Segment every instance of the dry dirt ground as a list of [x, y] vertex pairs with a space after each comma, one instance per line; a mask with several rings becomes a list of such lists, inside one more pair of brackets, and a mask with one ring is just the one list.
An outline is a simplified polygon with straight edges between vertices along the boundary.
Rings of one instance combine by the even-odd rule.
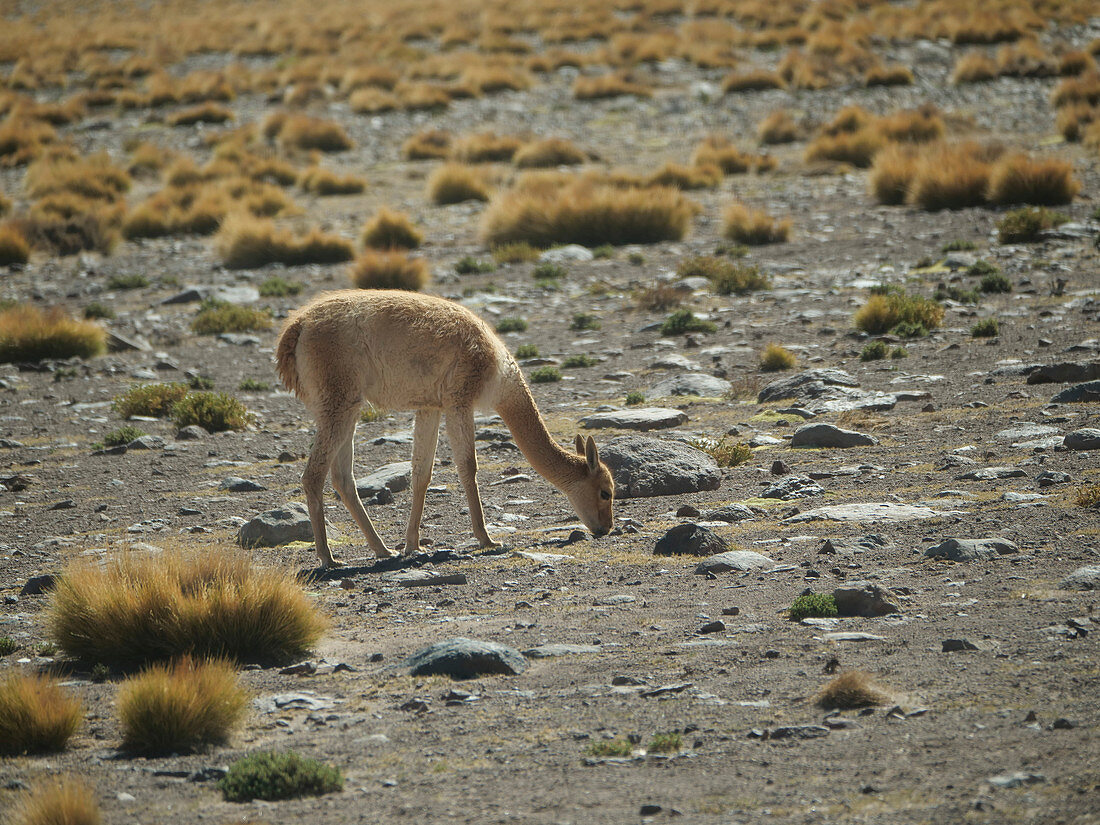
[[[258, 697], [312, 691], [321, 709], [255, 710], [230, 745], [201, 754], [150, 759], [122, 756], [113, 705], [118, 682], [94, 683], [80, 670], [65, 679], [89, 706], [86, 723], [63, 754], [0, 760], [0, 807], [39, 776], [71, 771], [93, 782], [107, 823], [456, 821], [476, 823], [763, 822], [1100, 822], [1100, 632], [1095, 593], [1059, 590], [1062, 577], [1100, 558], [1098, 512], [1073, 504], [1080, 486], [1100, 481], [1095, 453], [1015, 447], [996, 433], [1027, 421], [1069, 431], [1099, 424], [1097, 403], [1050, 405], [1059, 385], [1028, 385], [1022, 376], [993, 374], [999, 364], [1096, 360], [1100, 330], [1100, 273], [1093, 235], [1011, 247], [996, 243], [993, 208], [934, 213], [873, 204], [862, 172], [809, 177], [800, 166], [801, 143], [777, 149], [777, 173], [727, 178], [718, 189], [690, 194], [703, 206], [687, 241], [617, 249], [612, 258], [572, 264], [556, 291], [536, 285], [528, 262], [459, 278], [452, 267], [464, 255], [490, 258], [475, 236], [480, 206], [432, 207], [421, 194], [430, 163], [400, 160], [401, 140], [424, 127], [567, 135], [611, 164], [654, 169], [712, 131], [748, 136], [766, 112], [785, 106], [821, 120], [853, 101], [879, 113], [928, 101], [971, 118], [975, 133], [1034, 150], [1053, 133], [1049, 78], [949, 87], [951, 49], [942, 43], [896, 47], [893, 57], [915, 67], [917, 84], [888, 92], [857, 87], [707, 98], [689, 92], [692, 83], [721, 76], [670, 63], [655, 98], [578, 104], [569, 95], [570, 75], [550, 75], [532, 90], [454, 103], [445, 113], [359, 117], [336, 105], [320, 113], [344, 123], [358, 147], [339, 156], [338, 166], [371, 181], [364, 195], [300, 200], [303, 221], [352, 237], [380, 203], [406, 209], [426, 231], [435, 294], [464, 299], [487, 316], [523, 316], [531, 327], [506, 337], [510, 346], [533, 342], [550, 359], [589, 352], [599, 363], [533, 389], [554, 435], [570, 441], [583, 415], [641, 389], [649, 402], [684, 409], [689, 421], [659, 438], [769, 435], [782, 440], [723, 473], [720, 489], [703, 493], [616, 501], [617, 534], [565, 544], [576, 522], [565, 501], [505, 443], [482, 441], [480, 479], [491, 531], [511, 549], [562, 554], [547, 563], [471, 550], [464, 499], [442, 440], [423, 530], [432, 547], [461, 549], [464, 557], [427, 568], [466, 574], [466, 584], [406, 589], [361, 566], [305, 585], [332, 623], [312, 661], [351, 666], [302, 676], [249, 668], [240, 679]], [[153, 347], [40, 370], [0, 365], [0, 475], [26, 477], [26, 489], [0, 492], [0, 633], [23, 644], [0, 668], [49, 666], [42, 615], [49, 595], [19, 595], [25, 582], [85, 552], [120, 552], [131, 544], [234, 547], [239, 520], [301, 497], [300, 478], [312, 431], [302, 405], [286, 392], [235, 393], [244, 378], [273, 383], [274, 330], [243, 346], [189, 333], [194, 306], [161, 304], [183, 286], [256, 285], [275, 272], [307, 284], [303, 296], [265, 301], [279, 317], [316, 293], [346, 285], [344, 266], [226, 271], [205, 239], [184, 238], [123, 244], [111, 257], [35, 258], [25, 267], [0, 270], [0, 296], [79, 308], [96, 299], [115, 309], [114, 331], [148, 339]], [[790, 241], [748, 253], [772, 277], [773, 289], [745, 297], [696, 294], [686, 304], [718, 322], [718, 332], [690, 341], [643, 329], [666, 315], [639, 308], [633, 294], [720, 243], [718, 215], [732, 195], [794, 221]], [[956, 238], [1005, 270], [1015, 291], [948, 308], [942, 329], [905, 343], [909, 358], [863, 363], [851, 319], [873, 282], [905, 284], [928, 295], [945, 274], [912, 271]], [[783, 440], [802, 422], [751, 396], [771, 378], [757, 371], [758, 351], [773, 340], [797, 353], [800, 369], [835, 366], [852, 372], [866, 390], [927, 392], [927, 397], [844, 419], [880, 443], [848, 450], [791, 449]], [[92, 444], [122, 424], [108, 402], [138, 380], [180, 380], [190, 370], [241, 397], [258, 418], [254, 428], [178, 443], [168, 422], [140, 422], [170, 443], [167, 449], [94, 456]], [[339, 767], [348, 778], [343, 793], [299, 801], [233, 805], [195, 774], [261, 748], [291, 748]], [[780, 564], [767, 572], [695, 575], [696, 559], [653, 557], [654, 544], [687, 505], [702, 511], [735, 501], [762, 508], [756, 519], [714, 529], [734, 546], [766, 553]], [[546, 643], [592, 644], [599, 651], [531, 661], [526, 673], [461, 682], [407, 676], [401, 660], [425, 645], [454, 635], [501, 642], [522, 650]], [[872, 633], [868, 641], [833, 641], [825, 628], [788, 621], [785, 610], [806, 587], [822, 592], [852, 579], [875, 581], [900, 595], [903, 612], [878, 619], [842, 618], [833, 630]], [[818, 738], [762, 738], [779, 727], [824, 723], [813, 697], [836, 668], [868, 670], [896, 694], [885, 707], [845, 712]], [[646, 391], [665, 374], [648, 364], [674, 351], [749, 390], [739, 398], [654, 398]], [[799, 510], [857, 501], [926, 504], [943, 514], [901, 523], [784, 522]], [[409, 445], [373, 441], [411, 429], [411, 414], [398, 411], [358, 427], [358, 473], [408, 457]], [[945, 538], [1011, 539], [1019, 553], [961, 564], [926, 559], [922, 550]], [[788, 502], [756, 498], [777, 459], [796, 473], [822, 474], [823, 496]], [[1100, 185], [1096, 152], [1058, 145], [1050, 151], [1073, 161], [1083, 192], [1064, 212], [1087, 226]], [[119, 115], [72, 136], [82, 151], [114, 151], [143, 127], [138, 116]], [[328, 498], [339, 554], [354, 561], [366, 550], [345, 510]], [[391, 545], [401, 536], [409, 502], [407, 491], [370, 513]], [[251, 551], [266, 564], [312, 569], [311, 545]], [[590, 758], [591, 744], [621, 736], [637, 743], [632, 758]], [[644, 752], [654, 734], [680, 732], [684, 749], [669, 756]], [[960, 480], [964, 471], [1010, 465], [1025, 475], [993, 481]], [[872, 535], [883, 544], [822, 555], [821, 542]], [[230, 104], [242, 122], [263, 117], [265, 100], [245, 95]], [[105, 292], [111, 274], [148, 275], [147, 289]], [[229, 494], [217, 487], [230, 474], [260, 482], [263, 491]], [[984, 316], [1000, 320], [998, 338], [972, 339], [968, 328]], [[582, 310], [600, 316], [599, 331], [571, 331], [570, 318]], [[191, 129], [156, 135], [202, 156]], [[1040, 490], [1035, 477], [1044, 470], [1068, 473], [1071, 481]], [[18, 194], [20, 171], [4, 170], [4, 189]], [[948, 639], [968, 639], [975, 650], [943, 652]], [[1021, 772], [1026, 780], [1000, 788], [990, 778]], [[951, 466], [950, 454], [975, 458], [975, 467]], [[531, 479], [498, 485], [512, 467]], [[724, 631], [696, 632], [718, 618]], [[447, 702], [452, 689], [477, 697]]]

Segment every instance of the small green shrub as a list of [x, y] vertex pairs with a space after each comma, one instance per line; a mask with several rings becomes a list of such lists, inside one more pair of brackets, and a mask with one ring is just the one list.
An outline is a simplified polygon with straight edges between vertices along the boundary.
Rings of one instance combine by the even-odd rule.
[[21, 645], [9, 636], [0, 637], [0, 657], [6, 656], [19, 650]]
[[973, 241], [959, 239], [955, 239], [946, 243], [941, 247], [941, 251], [946, 254], [952, 252], [976, 250], [977, 246]]
[[999, 336], [999, 324], [996, 318], [987, 318], [979, 321], [972, 326], [970, 332], [972, 337], [978, 338], [983, 337], [990, 338]]
[[114, 290], [129, 290], [147, 287], [151, 283], [145, 275], [137, 273], [126, 275], [115, 275], [108, 279], [106, 285], [107, 289]]
[[598, 364], [598, 360], [586, 354], [576, 354], [567, 357], [562, 363], [562, 367], [567, 369], [572, 368], [586, 368]]
[[645, 403], [646, 398], [643, 392], [634, 390], [636, 391], [629, 391], [625, 397], [625, 404], [628, 406], [636, 406]]
[[751, 460], [753, 453], [752, 448], [744, 442], [736, 442], [727, 436], [723, 436], [717, 440], [704, 437], [690, 439], [689, 445], [711, 456], [720, 467], [728, 467], [737, 466]]
[[1069, 220], [1068, 216], [1044, 207], [1029, 207], [1007, 212], [997, 223], [998, 239], [1002, 244], [1019, 243], [1032, 243], [1040, 239], [1042, 231], [1053, 228]]
[[598, 316], [590, 313], [577, 313], [573, 315], [570, 325], [570, 329], [574, 331], [599, 330], [602, 325]]
[[632, 251], [627, 255], [628, 262], [635, 266], [641, 266], [645, 264], [646, 260], [644, 253], [637, 251]]
[[497, 264], [521, 263], [537, 259], [541, 253], [538, 249], [526, 241], [520, 241], [501, 244], [493, 247], [492, 254]]
[[794, 354], [780, 345], [770, 342], [761, 353], [759, 364], [760, 370], [766, 372], [783, 371], [792, 369], [796, 366], [797, 360]]
[[361, 410], [359, 418], [360, 422], [365, 423], [373, 423], [381, 420], [387, 415], [386, 411], [373, 405], [368, 403]]
[[979, 288], [984, 293], [1010, 293], [1012, 290], [1012, 284], [1006, 276], [999, 272], [986, 275], [982, 277]]
[[959, 303], [970, 304], [976, 304], [980, 302], [980, 292], [976, 289], [964, 289], [953, 286], [944, 286], [940, 285], [934, 294], [933, 298], [937, 301], [951, 300]]
[[180, 427], [197, 425], [210, 432], [219, 432], [231, 430], [243, 430], [252, 422], [253, 416], [240, 401], [225, 393], [200, 391], [188, 393], [172, 407], [172, 419]]
[[63, 750], [83, 719], [83, 704], [61, 688], [57, 681], [46, 675], [9, 671], [0, 681], [0, 755], [53, 752]]
[[537, 346], [532, 344], [522, 344], [516, 349], [515, 356], [520, 359], [526, 359], [538, 357], [539, 353], [539, 350]]
[[301, 293], [304, 288], [304, 284], [299, 281], [289, 281], [277, 275], [267, 279], [261, 283], [258, 289], [259, 293], [262, 297], [288, 297], [295, 296]]
[[482, 274], [492, 272], [496, 269], [496, 265], [491, 261], [485, 261], [469, 256], [465, 256], [455, 263], [454, 269], [456, 273], [460, 275], [473, 274]]
[[838, 616], [837, 606], [833, 594], [812, 593], [800, 595], [796, 598], [789, 609], [789, 616], [792, 621], [799, 621], [804, 618], [811, 617], [826, 618]]
[[872, 294], [864, 306], [857, 310], [853, 318], [855, 326], [872, 335], [876, 335], [891, 331], [897, 334], [912, 337], [914, 333], [924, 335], [928, 330], [937, 328], [943, 320], [944, 308], [938, 303], [920, 296], [897, 292], [891, 292], [887, 294]]
[[498, 333], [523, 332], [528, 329], [528, 323], [525, 319], [516, 317], [506, 317], [500, 319], [495, 326]]
[[615, 246], [608, 244], [603, 244], [591, 250], [595, 259], [609, 259], [615, 257]]
[[123, 420], [136, 416], [144, 416], [160, 418], [169, 416], [175, 404], [184, 398], [188, 389], [183, 383], [160, 383], [156, 384], [142, 384], [134, 386], [113, 400], [113, 409]]
[[1100, 483], [1082, 485], [1077, 491], [1074, 500], [1075, 505], [1079, 507], [1090, 508], [1100, 508]]
[[890, 353], [890, 359], [897, 360], [907, 358], [909, 354], [907, 350], [904, 347], [898, 346], [892, 349]]
[[966, 274], [975, 277], [983, 276], [1000, 272], [999, 267], [984, 259], [978, 259], [967, 267]]
[[682, 260], [676, 271], [682, 277], [705, 277], [712, 282], [715, 292], [724, 295], [736, 294], [743, 295], [753, 291], [771, 289], [770, 281], [762, 275], [756, 266], [737, 263], [726, 259], [714, 256], [701, 256]]
[[271, 388], [270, 383], [250, 378], [246, 378], [241, 381], [238, 386], [238, 390], [244, 392], [268, 392]]
[[191, 323], [191, 330], [198, 334], [210, 335], [268, 330], [272, 324], [270, 313], [265, 310], [259, 310], [210, 299], [203, 302], [198, 313]]
[[548, 262], [542, 262], [535, 266], [532, 273], [533, 277], [540, 280], [562, 278], [568, 275], [568, 270], [559, 264]]
[[271, 801], [321, 795], [343, 790], [343, 778], [338, 769], [292, 752], [265, 751], [252, 754], [233, 763], [218, 784], [226, 800], [233, 802], [246, 802], [256, 799]]
[[683, 747], [682, 737], [680, 733], [676, 732], [671, 732], [667, 733], [656, 733], [651, 740], [647, 749], [648, 753], [678, 753]]
[[662, 324], [660, 331], [663, 336], [673, 336], [693, 332], [711, 333], [716, 331], [716, 325], [712, 322], [697, 318], [689, 309], [679, 309], [671, 314]]
[[115, 318], [115, 312], [108, 306], [100, 302], [92, 302], [86, 306], [83, 312], [84, 318], [88, 320], [104, 319], [109, 320]]
[[629, 757], [632, 752], [632, 746], [630, 742], [624, 739], [616, 739], [612, 740], [604, 740], [591, 743], [587, 749], [587, 753], [592, 756], [599, 757]]
[[560, 381], [562, 377], [560, 372], [556, 367], [549, 365], [537, 368], [530, 374], [530, 381], [533, 383], [550, 383]]
[[885, 342], [881, 341], [868, 342], [860, 353], [860, 361], [866, 362], [884, 359], [889, 355], [889, 348]]
[[103, 440], [103, 444], [108, 447], [113, 447], [127, 444], [147, 434], [146, 432], [132, 425], [128, 425], [108, 433]]
[[212, 390], [215, 386], [215, 381], [209, 377], [198, 374], [193, 374], [188, 379], [188, 387], [192, 390]]

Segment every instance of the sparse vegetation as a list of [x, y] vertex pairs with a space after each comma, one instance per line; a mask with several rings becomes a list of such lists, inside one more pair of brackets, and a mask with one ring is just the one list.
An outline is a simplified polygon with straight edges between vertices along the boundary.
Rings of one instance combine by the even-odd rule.
[[22, 799], [10, 809], [11, 825], [101, 825], [102, 819], [95, 792], [82, 780], [66, 776], [62, 776], [37, 785]]
[[999, 242], [1003, 244], [1026, 243], [1033, 243], [1041, 239], [1043, 231], [1054, 228], [1069, 219], [1064, 214], [1041, 207], [1029, 207], [1007, 212], [996, 224]]
[[247, 802], [256, 799], [273, 801], [311, 796], [318, 796], [343, 790], [343, 778], [337, 769], [293, 752], [264, 751], [249, 755], [231, 764], [225, 776], [217, 784], [228, 802]]
[[30, 245], [23, 233], [15, 225], [9, 224], [0, 225], [0, 266], [9, 266], [15, 264], [23, 264], [28, 262], [31, 250]]
[[499, 264], [522, 263], [536, 260], [540, 253], [538, 248], [525, 241], [519, 241], [505, 243], [494, 246], [492, 253], [495, 262]]
[[259, 286], [258, 290], [261, 297], [273, 297], [280, 298], [296, 296], [302, 292], [305, 285], [299, 281], [290, 281], [285, 279], [280, 276], [274, 276], [263, 281]]
[[197, 425], [210, 432], [218, 432], [246, 429], [253, 420], [253, 416], [241, 402], [227, 394], [202, 391], [188, 393], [173, 405], [171, 412], [172, 419], [180, 427]]
[[112, 402], [116, 414], [125, 419], [135, 416], [167, 417], [176, 403], [186, 395], [188, 390], [186, 385], [179, 383], [136, 384]]
[[766, 372], [783, 371], [792, 369], [797, 365], [797, 360], [794, 354], [780, 345], [770, 342], [761, 353], [759, 361], [759, 367], [761, 371]]
[[646, 399], [645, 394], [640, 391], [635, 390], [627, 393], [623, 402], [628, 406], [637, 406], [645, 403]]
[[972, 337], [979, 338], [990, 338], [999, 336], [999, 324], [997, 318], [986, 318], [975, 323], [971, 328], [970, 333]]
[[1074, 504], [1079, 507], [1096, 509], [1100, 507], [1100, 483], [1094, 483], [1092, 484], [1085, 484], [1079, 487], [1074, 496]]
[[399, 249], [391, 250], [368, 250], [359, 256], [349, 269], [349, 276], [353, 285], [362, 289], [398, 289], [410, 291], [419, 291], [427, 285], [430, 277], [427, 262], [421, 258], [411, 258], [403, 251]]
[[271, 384], [267, 382], [251, 378], [245, 378], [238, 383], [238, 391], [245, 392], [266, 392], [271, 390]]
[[576, 331], [596, 330], [600, 329], [602, 325], [598, 315], [583, 312], [574, 314], [571, 320], [570, 329]]
[[363, 228], [362, 241], [365, 246], [378, 249], [415, 249], [423, 242], [423, 235], [412, 223], [407, 215], [382, 207]]
[[566, 369], [579, 368], [585, 368], [593, 366], [599, 362], [596, 359], [586, 354], [575, 354], [565, 358], [562, 363], [562, 368]]
[[693, 332], [713, 333], [717, 328], [713, 322], [698, 318], [687, 308], [674, 311], [663, 323], [660, 329], [661, 334], [665, 336], [673, 336]]
[[0, 309], [0, 363], [37, 362], [47, 359], [90, 358], [103, 354], [106, 350], [106, 333], [102, 327], [92, 322], [72, 319], [59, 308], [44, 310], [30, 304], [18, 304], [5, 309]]
[[930, 330], [938, 328], [943, 319], [944, 309], [938, 302], [916, 295], [910, 295], [903, 292], [891, 292], [889, 293], [872, 295], [864, 305], [854, 314], [853, 321], [856, 327], [872, 335], [877, 335], [892, 331], [899, 335], [903, 331], [911, 334], [909, 338], [926, 334]]
[[650, 753], [666, 754], [667, 753], [677, 753], [683, 749], [683, 743], [681, 734], [677, 732], [656, 733], [650, 741], [647, 750]]
[[539, 350], [537, 346], [533, 344], [522, 344], [515, 350], [515, 357], [518, 359], [525, 359], [536, 358], [539, 354]]
[[496, 268], [495, 262], [477, 259], [471, 256], [465, 256], [455, 263], [454, 269], [456, 273], [460, 275], [475, 274], [482, 274], [493, 272]]
[[530, 375], [530, 381], [533, 383], [551, 383], [560, 381], [562, 377], [560, 371], [555, 367], [551, 365], [547, 365], [535, 369]]
[[131, 425], [128, 425], [112, 431], [106, 434], [103, 439], [104, 446], [109, 447], [113, 447], [128, 444], [136, 439], [148, 434], [139, 428]]
[[812, 617], [823, 618], [835, 617], [838, 613], [837, 605], [832, 594], [808, 593], [797, 597], [788, 610], [789, 618], [793, 621], [799, 621], [804, 618]]
[[496, 331], [501, 334], [513, 332], [525, 332], [528, 328], [528, 323], [525, 319], [516, 317], [506, 317], [500, 319], [496, 325]]
[[83, 720], [83, 705], [79, 700], [69, 694], [51, 677], [39, 674], [27, 674], [12, 670], [0, 678], [0, 755], [16, 755], [62, 751]]
[[442, 166], [433, 172], [427, 183], [427, 196], [434, 203], [441, 205], [453, 204], [471, 200], [488, 201], [491, 193], [490, 187], [486, 180], [484, 173], [475, 167], [457, 163], [450, 163]]
[[778, 221], [762, 210], [752, 209], [740, 203], [734, 203], [727, 207], [723, 214], [723, 237], [734, 242], [749, 245], [758, 245], [782, 242], [788, 240], [791, 224], [790, 218]]
[[825, 709], [835, 709], [846, 710], [883, 705], [891, 701], [891, 697], [886, 690], [877, 684], [871, 674], [858, 670], [843, 673], [833, 679], [820, 690], [815, 699], [816, 704]]
[[618, 758], [629, 757], [632, 753], [632, 746], [630, 742], [624, 739], [614, 739], [612, 740], [601, 740], [591, 743], [587, 749], [587, 753], [591, 756], [603, 758]]
[[1012, 285], [1008, 278], [1002, 273], [998, 271], [983, 275], [980, 282], [979, 288], [982, 293], [992, 294], [1003, 293], [1008, 293], [1012, 291]]
[[719, 467], [730, 467], [737, 466], [751, 460], [753, 453], [752, 448], [746, 443], [735, 440], [728, 436], [723, 436], [718, 439], [699, 437], [690, 440], [690, 445], [712, 457]]
[[236, 333], [268, 330], [273, 323], [269, 312], [213, 299], [207, 299], [191, 322], [192, 331], [201, 335], [215, 335], [230, 332]]

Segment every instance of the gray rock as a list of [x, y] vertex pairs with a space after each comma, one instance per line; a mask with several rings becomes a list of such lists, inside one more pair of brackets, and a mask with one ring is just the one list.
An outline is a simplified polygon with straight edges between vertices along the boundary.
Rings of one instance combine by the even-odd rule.
[[611, 471], [615, 482], [616, 496], [622, 498], [672, 495], [718, 489], [722, 477], [717, 464], [709, 455], [688, 445], [635, 435], [625, 435], [613, 440], [600, 449], [601, 458]]
[[859, 446], [872, 446], [878, 443], [877, 439], [858, 432], [842, 429], [830, 424], [819, 423], [802, 426], [792, 434], [791, 447], [847, 448]]
[[975, 651], [979, 649], [978, 646], [966, 639], [946, 639], [941, 642], [941, 652]]
[[994, 438], [1005, 441], [1017, 442], [1055, 435], [1059, 432], [1058, 428], [1032, 423], [1021, 423], [995, 433]]
[[1003, 538], [992, 537], [981, 539], [965, 539], [949, 538], [934, 546], [927, 549], [923, 555], [930, 558], [944, 558], [959, 562], [966, 562], [989, 559], [1001, 555], [1017, 553], [1019, 549], [1016, 544]]
[[691, 523], [677, 525], [668, 531], [656, 542], [654, 554], [664, 556], [677, 555], [710, 556], [728, 551], [730, 547], [725, 540], [707, 528]]
[[738, 504], [730, 504], [704, 513], [701, 518], [704, 521], [720, 521], [731, 523], [753, 519], [756, 515], [752, 509], [744, 505]]
[[813, 480], [806, 476], [797, 475], [785, 477], [780, 481], [767, 487], [760, 493], [761, 498], [777, 499], [785, 501], [800, 498], [806, 498], [819, 495], [824, 495], [825, 490]]
[[996, 467], [989, 467], [975, 470], [955, 477], [960, 480], [993, 480], [1020, 477], [1026, 477], [1026, 472], [1016, 467], [1009, 467], [1000, 466]]
[[889, 546], [888, 542], [880, 536], [872, 534], [852, 539], [824, 539], [816, 552], [820, 554], [835, 555], [846, 555], [860, 553], [870, 550], [882, 550]]
[[368, 475], [356, 480], [356, 487], [359, 498], [365, 500], [375, 497], [381, 490], [386, 489], [391, 493], [400, 492], [408, 488], [411, 481], [411, 461], [402, 461], [384, 465]]
[[702, 373], [683, 373], [663, 380], [654, 385], [649, 394], [655, 397], [682, 396], [720, 397], [731, 389], [731, 383], [726, 380]]
[[636, 409], [595, 413], [581, 419], [581, 424], [587, 429], [612, 428], [645, 431], [678, 426], [688, 421], [688, 415], [680, 410], [668, 408], [641, 408]]
[[843, 631], [838, 632], [832, 632], [823, 634], [823, 638], [828, 641], [842, 642], [884, 641], [886, 637], [878, 635], [863, 632]]
[[701, 368], [699, 364], [684, 356], [678, 353], [669, 353], [659, 357], [648, 365], [648, 369], [663, 370], [699, 371]]
[[1100, 590], [1100, 566], [1082, 566], [1063, 578], [1059, 585], [1060, 589], [1081, 591], [1092, 590]]
[[888, 589], [874, 583], [863, 581], [852, 581], [836, 587], [833, 592], [839, 616], [877, 617], [901, 612], [901, 607], [895, 595]]
[[209, 289], [205, 287], [188, 287], [180, 292], [161, 301], [161, 305], [167, 305], [199, 302], [204, 300], [209, 293]]
[[950, 514], [949, 512], [936, 510], [922, 505], [909, 505], [886, 502], [874, 502], [825, 506], [800, 513], [783, 520], [783, 523], [796, 523], [826, 520], [880, 523], [892, 523], [931, 518]]
[[824, 737], [828, 735], [831, 730], [827, 727], [822, 725], [808, 724], [800, 725], [782, 726], [771, 730], [768, 738], [773, 739], [808, 739]]
[[1007, 789], [1019, 787], [1024, 785], [1042, 783], [1047, 780], [1042, 774], [1020, 771], [1015, 772], [991, 777], [986, 780], [989, 784], [996, 788]]
[[182, 428], [177, 432], [176, 439], [181, 441], [192, 440], [198, 440], [208, 436], [209, 432], [199, 425], [189, 425]]
[[254, 481], [238, 477], [231, 477], [224, 478], [219, 485], [219, 489], [234, 492], [253, 492], [267, 490], [265, 486]]
[[734, 571], [744, 571], [775, 566], [777, 563], [772, 559], [755, 551], [741, 550], [731, 550], [710, 556], [698, 564], [694, 570], [696, 574], [718, 573]]
[[1083, 428], [1067, 434], [1064, 439], [1064, 446], [1068, 449], [1085, 451], [1100, 449], [1100, 429], [1096, 428]]
[[258, 336], [241, 333], [226, 332], [217, 335], [217, 340], [236, 346], [256, 346], [260, 344], [261, 340]]
[[152, 348], [148, 342], [139, 336], [124, 336], [116, 332], [108, 330], [107, 333], [107, 344], [108, 350], [112, 352], [135, 351], [150, 351]]
[[1066, 362], [1040, 366], [1027, 375], [1027, 384], [1056, 383], [1079, 383], [1100, 380], [1100, 360], [1090, 362]]
[[832, 397], [809, 404], [809, 411], [816, 415], [831, 413], [841, 413], [855, 410], [882, 411], [892, 410], [900, 398], [893, 393], [867, 392], [838, 387], [833, 390]]
[[594, 253], [586, 247], [576, 244], [570, 244], [560, 247], [549, 249], [540, 254], [538, 260], [545, 263], [587, 262], [594, 260]]
[[145, 435], [137, 438], [127, 444], [126, 446], [128, 450], [150, 450], [163, 449], [165, 445], [164, 439], [156, 435]]
[[443, 572], [424, 570], [404, 570], [386, 574], [382, 577], [384, 581], [395, 583], [403, 587], [417, 587], [443, 585], [456, 585], [467, 584], [467, 578], [465, 574], [460, 572]]
[[238, 544], [243, 547], [272, 547], [285, 545], [297, 541], [313, 541], [313, 532], [306, 506], [302, 503], [295, 502], [260, 514], [241, 526], [237, 536]]
[[260, 296], [258, 289], [251, 286], [243, 285], [241, 286], [227, 286], [218, 288], [215, 292], [213, 296], [215, 300], [233, 304], [246, 304], [253, 303], [259, 300]]
[[546, 644], [524, 650], [523, 655], [528, 658], [541, 659], [569, 655], [600, 653], [602, 648], [596, 645], [564, 644]]
[[852, 375], [842, 370], [831, 368], [822, 368], [802, 372], [773, 381], [762, 389], [758, 395], [757, 403], [765, 403], [782, 399], [814, 399], [826, 394], [831, 387], [844, 387], [855, 388], [860, 386], [859, 381]]
[[1071, 481], [1071, 476], [1066, 473], [1058, 471], [1046, 471], [1036, 476], [1037, 485], [1042, 488]]
[[416, 652], [403, 663], [413, 676], [444, 675], [457, 679], [468, 679], [490, 674], [518, 675], [527, 668], [525, 658], [515, 649], [498, 643], [459, 637], [455, 637], [431, 645]]
[[1052, 403], [1071, 403], [1100, 401], [1100, 379], [1083, 383], [1076, 384], [1058, 393], [1050, 399]]

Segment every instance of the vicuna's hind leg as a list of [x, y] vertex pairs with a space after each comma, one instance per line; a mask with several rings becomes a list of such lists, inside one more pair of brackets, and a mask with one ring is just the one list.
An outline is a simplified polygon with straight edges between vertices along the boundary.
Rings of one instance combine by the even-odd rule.
[[[324, 502], [323, 498], [325, 479], [341, 447], [351, 436], [354, 430], [358, 405], [345, 409], [335, 416], [317, 415], [317, 430], [312, 448], [302, 480], [315, 541], [315, 550], [324, 569], [338, 564], [333, 558], [328, 545], [324, 514]], [[354, 484], [351, 491], [354, 495]]]
[[454, 409], [447, 412], [447, 432], [451, 444], [455, 465], [466, 496], [474, 535], [482, 547], [501, 546], [489, 537], [485, 523], [485, 519], [476, 479], [477, 467], [473, 413], [471, 409]]
[[387, 558], [394, 555], [379, 536], [358, 495], [353, 475], [354, 449], [354, 419], [352, 428], [344, 442], [340, 446], [331, 469], [333, 485], [344, 504], [366, 537], [368, 545], [378, 558]]
[[419, 409], [416, 414], [414, 426], [411, 482], [412, 486], [412, 502], [403, 552], [407, 556], [419, 552], [419, 535], [427, 488], [431, 479], [437, 443], [441, 411], [437, 409]]

